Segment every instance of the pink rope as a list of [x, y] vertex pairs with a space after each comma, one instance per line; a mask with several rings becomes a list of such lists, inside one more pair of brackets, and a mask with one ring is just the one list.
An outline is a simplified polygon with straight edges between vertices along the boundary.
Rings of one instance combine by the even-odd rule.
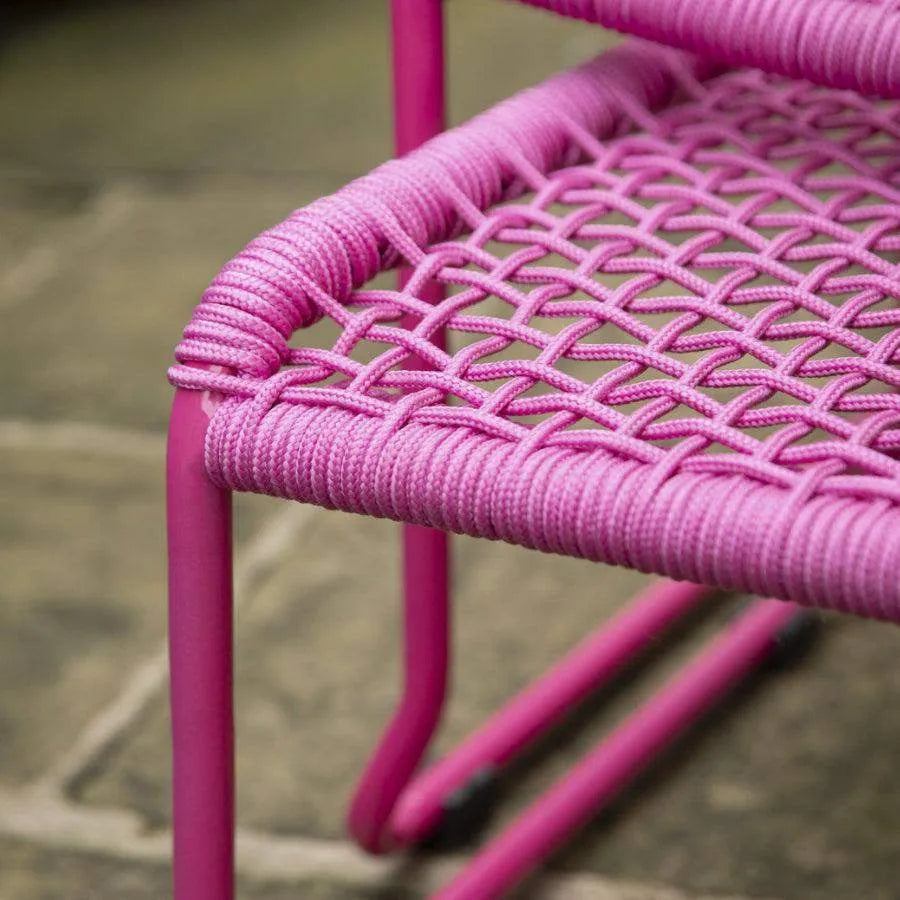
[[[221, 271], [205, 293], [175, 353], [180, 363], [217, 365], [253, 377], [273, 375], [289, 358], [287, 341], [296, 329], [308, 326], [323, 314], [326, 297], [341, 303], [376, 274], [402, 260], [418, 263], [428, 242], [447, 238], [480, 219], [481, 211], [497, 201], [519, 195], [542, 173], [579, 157], [583, 152], [571, 133], [598, 135], [611, 133], [624, 116], [623, 105], [634, 112], [667, 101], [675, 87], [675, 72], [693, 70], [696, 66], [635, 42], [512, 98], [472, 121], [468, 127], [448, 132], [402, 160], [389, 162], [330, 197], [321, 199], [255, 239]], [[209, 375], [176, 368], [176, 383], [194, 387], [213, 385]], [[256, 388], [229, 383], [228, 390], [251, 392]]]
[[[632, 44], [517, 97], [300, 212], [254, 241], [213, 281], [185, 334], [171, 378], [177, 385], [224, 394], [208, 432], [207, 467], [220, 484], [487, 537], [706, 583], [900, 620], [900, 393], [900, 272], [894, 259], [900, 246], [900, 106], [749, 72], [731, 72], [700, 83], [685, 56]], [[324, 315], [342, 331], [331, 349], [289, 347], [290, 334]], [[403, 259], [414, 268], [404, 291], [362, 289], [371, 276]], [[437, 282], [448, 289], [448, 298], [434, 305], [421, 299], [426, 285]], [[657, 115], [649, 110], [678, 88], [682, 99]], [[451, 349], [441, 351], [429, 338], [445, 329]]]
[[521, 0], [526, 3], [693, 52], [705, 58], [736, 65], [756, 66], [766, 71], [810, 80], [816, 83], [886, 97], [900, 97], [900, 3], [890, 0], [697, 0]]

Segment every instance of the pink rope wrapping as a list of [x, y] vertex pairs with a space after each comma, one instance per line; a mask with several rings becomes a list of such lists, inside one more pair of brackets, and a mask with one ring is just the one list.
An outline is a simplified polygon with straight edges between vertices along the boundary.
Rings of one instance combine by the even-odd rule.
[[[700, 81], [698, 62], [634, 42], [514, 98], [303, 210], [249, 244], [212, 282], [185, 333], [171, 376], [176, 385], [223, 394], [207, 435], [207, 469], [220, 484], [445, 529], [880, 618], [900, 620], [900, 393], [900, 309], [896, 253], [900, 246], [900, 106], [742, 70]], [[291, 348], [290, 334], [325, 314], [342, 328], [332, 349]], [[403, 260], [414, 268], [403, 292], [362, 288], [376, 273]], [[446, 285], [448, 298], [432, 306], [419, 297], [426, 283]], [[428, 339], [443, 328], [452, 339], [445, 353]], [[681, 99], [654, 115], [676, 89]], [[425, 361], [425, 369], [406, 368], [411, 356]]]
[[623, 0], [520, 0], [525, 3], [599, 24], [605, 27], [697, 53], [702, 57], [739, 66], [754, 66], [773, 73], [808, 79], [818, 84], [856, 90], [866, 94], [900, 98], [900, 4], [895, 0]]

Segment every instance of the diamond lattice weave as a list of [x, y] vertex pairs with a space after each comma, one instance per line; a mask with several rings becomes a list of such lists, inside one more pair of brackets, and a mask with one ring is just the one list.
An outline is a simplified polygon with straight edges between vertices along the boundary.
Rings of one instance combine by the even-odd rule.
[[[711, 75], [688, 58], [634, 44], [520, 96], [294, 216], [247, 247], [211, 285], [180, 347], [174, 382], [223, 394], [208, 435], [208, 470], [226, 485], [463, 532], [883, 618], [900, 619], [900, 366], [900, 106], [747, 70]], [[287, 342], [293, 331], [325, 316], [340, 332], [328, 349]], [[372, 276], [400, 261], [413, 267], [403, 291], [367, 286]], [[433, 284], [443, 285], [447, 299], [434, 301]]]

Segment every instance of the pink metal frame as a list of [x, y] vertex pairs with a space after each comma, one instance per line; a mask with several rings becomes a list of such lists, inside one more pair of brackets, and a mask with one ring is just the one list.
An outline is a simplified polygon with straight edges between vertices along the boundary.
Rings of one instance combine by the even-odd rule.
[[580, 827], [586, 823], [681, 732], [772, 652], [779, 634], [799, 613], [795, 605], [776, 600], [761, 600], [756, 602], [723, 634], [643, 706], [634, 712], [562, 779], [478, 855], [454, 881], [435, 895], [435, 900], [469, 900], [498, 897], [524, 877]]
[[[614, 677], [625, 664], [702, 599], [707, 589], [687, 583], [658, 582], [521, 694], [444, 759], [413, 777], [438, 723], [446, 692], [449, 651], [448, 536], [419, 526], [404, 526], [404, 687], [398, 707], [362, 777], [351, 804], [348, 825], [359, 845], [377, 854], [422, 840], [439, 824], [446, 799], [487, 768], [503, 765], [586, 695]], [[204, 437], [216, 398], [208, 393], [178, 390], [173, 406], [168, 449], [169, 618], [173, 757], [174, 887], [177, 900], [230, 900], [234, 895], [234, 800], [232, 676], [231, 496], [208, 479], [204, 459]], [[445, 898], [480, 898], [497, 896], [533, 868], [634, 776], [654, 755], [772, 649], [782, 628], [798, 612], [792, 604], [760, 600], [665, 690], [625, 722], [585, 760], [477, 858], [472, 866], [438, 896]], [[404, 154], [444, 127], [443, 38], [441, 0], [392, 0], [397, 153]]]
[[[438, 724], [446, 692], [449, 649], [449, 536], [443, 532], [415, 525], [403, 525], [404, 648], [404, 683], [401, 701], [358, 785], [349, 811], [348, 828], [361, 847], [375, 853], [387, 851], [394, 845], [386, 824], [400, 794], [412, 776]], [[412, 3], [407, 0], [392, 0], [391, 7], [396, 154], [402, 156], [445, 128], [445, 116], [443, 9], [441, 0]]]
[[204, 461], [204, 435], [215, 399], [204, 393], [177, 391], [170, 421], [167, 461], [168, 538], [169, 546], [169, 652], [173, 758], [174, 890], [178, 900], [228, 900], [233, 897], [234, 783], [233, 759], [231, 493], [213, 485], [207, 476]]

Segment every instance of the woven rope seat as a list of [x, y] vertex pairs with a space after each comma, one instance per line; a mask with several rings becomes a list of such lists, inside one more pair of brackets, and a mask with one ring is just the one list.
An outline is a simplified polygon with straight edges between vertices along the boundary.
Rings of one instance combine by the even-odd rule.
[[[213, 392], [218, 402], [206, 434], [206, 466], [220, 485], [389, 518], [878, 618], [900, 620], [900, 304], [900, 105], [755, 70], [718, 70], [682, 52], [631, 41], [585, 65], [550, 79], [305, 208], [253, 241], [224, 267], [205, 293], [179, 346], [171, 380], [181, 387]], [[411, 270], [404, 290], [383, 287], [375, 276], [401, 264]]]

